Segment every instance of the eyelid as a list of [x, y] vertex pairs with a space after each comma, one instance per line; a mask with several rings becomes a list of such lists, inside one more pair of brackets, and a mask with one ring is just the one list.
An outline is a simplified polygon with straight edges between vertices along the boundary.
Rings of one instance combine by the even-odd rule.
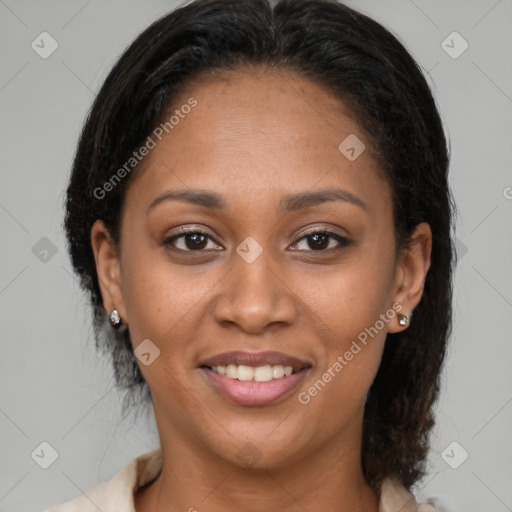
[[204, 234], [204, 235], [208, 236], [217, 243], [221, 244], [220, 243], [215, 235], [210, 234], [210, 232], [205, 228], [199, 225], [193, 225], [191, 226], [178, 228], [177, 233], [173, 234], [170, 238], [181, 235], [181, 234], [196, 233]]
[[333, 229], [327, 226], [316, 225], [316, 226], [302, 230], [297, 236], [297, 241], [306, 236], [312, 234], [321, 233], [325, 233], [331, 235], [335, 235], [341, 238], [348, 240], [348, 237], [337, 232], [332, 230]]

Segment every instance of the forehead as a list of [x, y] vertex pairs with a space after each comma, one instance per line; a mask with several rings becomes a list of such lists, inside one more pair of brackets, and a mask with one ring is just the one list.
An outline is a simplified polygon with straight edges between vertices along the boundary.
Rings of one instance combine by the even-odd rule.
[[[156, 144], [137, 171], [133, 184], [141, 183], [148, 197], [160, 194], [167, 188], [199, 188], [219, 191], [234, 202], [242, 200], [246, 204], [253, 200], [262, 204], [263, 195], [268, 199], [270, 191], [290, 193], [329, 187], [342, 187], [359, 196], [366, 196], [373, 208], [391, 198], [385, 193], [386, 184], [380, 177], [378, 165], [371, 154], [371, 143], [346, 105], [318, 84], [296, 74], [277, 70], [250, 69], [241, 71], [204, 72], [185, 88], [162, 119], [162, 124], [174, 116], [173, 128], [162, 131], [161, 140], [154, 137]], [[362, 154], [354, 156], [353, 148]], [[182, 106], [196, 104], [192, 109]]]

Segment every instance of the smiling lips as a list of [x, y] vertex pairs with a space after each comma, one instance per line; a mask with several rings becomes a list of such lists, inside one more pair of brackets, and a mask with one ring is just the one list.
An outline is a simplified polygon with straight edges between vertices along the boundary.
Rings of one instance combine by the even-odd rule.
[[298, 385], [308, 372], [311, 367], [309, 363], [292, 356], [277, 352], [252, 353], [240, 351], [219, 354], [202, 362], [200, 367], [210, 383], [227, 398], [240, 405], [264, 405], [275, 401], [287, 394]]

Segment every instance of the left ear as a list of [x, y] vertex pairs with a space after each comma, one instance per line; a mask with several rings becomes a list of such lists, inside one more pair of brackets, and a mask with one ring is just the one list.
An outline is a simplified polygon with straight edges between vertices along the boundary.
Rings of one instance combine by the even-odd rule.
[[[420, 302], [423, 292], [426, 276], [431, 264], [432, 234], [429, 223], [423, 222], [416, 226], [409, 240], [408, 246], [401, 255], [397, 264], [395, 275], [393, 302], [397, 302], [401, 304], [403, 308], [398, 312], [409, 317], [416, 306]], [[403, 330], [408, 327], [401, 326], [396, 318], [389, 326], [388, 332], [398, 332]]]

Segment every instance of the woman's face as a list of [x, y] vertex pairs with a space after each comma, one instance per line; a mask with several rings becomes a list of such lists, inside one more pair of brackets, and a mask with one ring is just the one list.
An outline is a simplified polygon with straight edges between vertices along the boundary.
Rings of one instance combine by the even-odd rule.
[[[122, 215], [120, 248], [117, 256], [98, 220], [91, 233], [106, 310], [116, 307], [129, 329], [134, 348], [143, 354], [138, 364], [151, 389], [161, 440], [174, 439], [237, 465], [280, 466], [334, 444], [359, 449], [364, 400], [377, 371], [387, 332], [400, 331], [396, 310], [408, 315], [419, 301], [430, 255], [430, 231], [425, 223], [418, 227], [415, 249], [396, 260], [390, 188], [380, 176], [364, 132], [340, 102], [311, 81], [289, 74], [223, 72], [219, 78], [192, 85], [177, 103], [179, 121], [162, 134], [143, 161], [127, 191]], [[282, 377], [285, 367], [294, 365], [286, 357], [295, 358], [294, 375]], [[273, 358], [250, 359], [250, 355], [276, 351]], [[251, 379], [254, 373], [260, 382], [238, 380], [232, 376]], [[205, 368], [241, 364], [224, 370]], [[216, 196], [198, 199], [197, 191]], [[235, 350], [241, 353], [213, 358]], [[172, 199], [171, 192], [187, 193]], [[183, 227], [193, 234], [179, 233]]]

